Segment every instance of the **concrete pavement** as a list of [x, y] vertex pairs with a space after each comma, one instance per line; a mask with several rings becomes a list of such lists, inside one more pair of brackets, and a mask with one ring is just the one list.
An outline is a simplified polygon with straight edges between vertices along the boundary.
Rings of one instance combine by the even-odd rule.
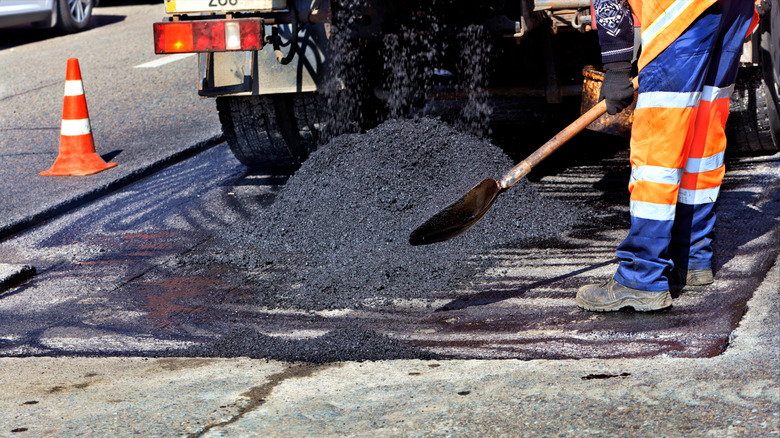
[[702, 359], [669, 358], [598, 360], [554, 360], [392, 361], [337, 363], [318, 366], [241, 358], [233, 359], [166, 358], [0, 358], [0, 436], [192, 436], [719, 436], [771, 437], [780, 435], [780, 265], [776, 262], [748, 304], [747, 313], [734, 332], [728, 349], [717, 357]]

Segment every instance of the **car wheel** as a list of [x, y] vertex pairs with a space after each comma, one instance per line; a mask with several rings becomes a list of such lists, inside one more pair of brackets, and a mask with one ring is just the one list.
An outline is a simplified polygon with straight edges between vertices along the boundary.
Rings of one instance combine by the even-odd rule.
[[93, 8], [96, 0], [57, 0], [58, 7], [57, 14], [57, 28], [65, 32], [77, 32], [86, 29], [90, 22]]

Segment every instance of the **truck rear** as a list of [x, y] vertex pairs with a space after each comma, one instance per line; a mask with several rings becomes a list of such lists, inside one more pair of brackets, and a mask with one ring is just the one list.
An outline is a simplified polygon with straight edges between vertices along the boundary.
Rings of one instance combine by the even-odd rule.
[[[459, 102], [499, 98], [538, 98], [551, 105], [582, 97], [583, 107], [591, 104], [598, 90], [600, 51], [592, 23], [590, 0], [420, 0], [165, 0], [166, 19], [154, 25], [155, 53], [198, 53], [198, 94], [215, 98], [225, 137], [237, 159], [252, 169], [273, 173], [294, 172], [325, 134], [369, 127], [389, 115], [396, 116], [424, 106], [433, 100]], [[758, 143], [762, 151], [775, 151], [780, 131], [777, 115], [777, 43], [778, 0], [758, 2], [763, 24], [747, 43], [743, 65], [752, 72], [735, 94], [733, 109], [740, 143]], [[630, 113], [619, 118], [601, 120], [592, 128], [625, 135], [630, 125]], [[476, 117], [488, 117], [489, 109], [476, 112]]]

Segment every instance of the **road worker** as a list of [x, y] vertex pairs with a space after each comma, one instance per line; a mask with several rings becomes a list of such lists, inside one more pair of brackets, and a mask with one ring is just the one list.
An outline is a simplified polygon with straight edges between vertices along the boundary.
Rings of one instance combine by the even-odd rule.
[[630, 143], [631, 178], [629, 183], [631, 224], [628, 236], [616, 249], [620, 263], [614, 276], [602, 284], [585, 285], [576, 295], [577, 305], [589, 311], [615, 311], [628, 306], [640, 311], [658, 310], [671, 306], [670, 284], [705, 286], [713, 282], [712, 259], [712, 242], [715, 219], [714, 207], [724, 174], [725, 126], [744, 40], [758, 22], [753, 0], [593, 0], [605, 72], [602, 90], [610, 115], [621, 111], [634, 100], [630, 76], [634, 39], [632, 11], [641, 24], [641, 43], [638, 61], [638, 95]]

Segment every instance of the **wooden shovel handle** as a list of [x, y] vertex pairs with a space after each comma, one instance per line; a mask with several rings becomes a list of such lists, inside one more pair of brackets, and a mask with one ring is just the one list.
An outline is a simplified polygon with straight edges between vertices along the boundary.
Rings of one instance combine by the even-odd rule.
[[[524, 160], [508, 171], [498, 182], [500, 190], [504, 190], [510, 187], [530, 172], [536, 165], [601, 116], [606, 112], [606, 101], [603, 100], [582, 115], [572, 123], [557, 134]], [[638, 86], [638, 81], [635, 77], [632, 82], [635, 90]]]

